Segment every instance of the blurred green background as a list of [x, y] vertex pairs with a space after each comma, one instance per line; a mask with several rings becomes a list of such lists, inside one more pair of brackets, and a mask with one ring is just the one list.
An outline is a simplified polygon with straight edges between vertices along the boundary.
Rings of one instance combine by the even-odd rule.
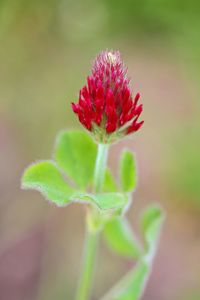
[[[20, 191], [20, 178], [25, 166], [35, 160], [49, 158], [52, 154], [54, 140], [57, 132], [63, 128], [80, 127], [70, 108], [70, 101], [77, 101], [78, 93], [90, 71], [91, 63], [97, 53], [106, 48], [119, 49], [131, 74], [133, 90], [141, 92], [144, 109], [143, 118], [146, 124], [133, 138], [112, 146], [109, 162], [116, 174], [118, 156], [123, 146], [128, 146], [136, 153], [139, 172], [139, 182], [137, 190], [134, 194], [134, 202], [128, 214], [132, 225], [137, 227], [140, 212], [144, 206], [153, 201], [159, 201], [166, 211], [167, 216], [158, 253], [150, 280], [142, 300], [200, 300], [200, 294], [200, 107], [200, 90], [199, 86], [200, 66], [200, 2], [196, 0], [146, 0], [140, 1], [122, 0], [87, 0], [83, 1], [63, 0], [0, 0], [0, 299], [5, 300], [69, 300], [73, 299], [78, 276], [84, 232], [84, 207], [77, 204], [63, 209], [56, 208], [48, 204], [38, 192]], [[101, 241], [95, 280], [94, 300], [101, 296], [108, 288], [130, 268], [132, 262], [119, 259], [107, 249], [103, 241]]]

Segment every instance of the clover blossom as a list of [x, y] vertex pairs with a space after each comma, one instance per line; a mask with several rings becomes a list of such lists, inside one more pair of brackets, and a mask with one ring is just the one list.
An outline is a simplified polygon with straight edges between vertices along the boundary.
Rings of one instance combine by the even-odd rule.
[[119, 51], [107, 51], [107, 50], [100, 53], [96, 58], [93, 64], [92, 73], [87, 79], [87, 84], [80, 91], [78, 104], [72, 103], [72, 109], [78, 116], [80, 123], [88, 130], [92, 133], [98, 142], [107, 143], [113, 142], [117, 139], [137, 131], [142, 125], [144, 121], [138, 121], [140, 115], [143, 109], [142, 104], [138, 104], [140, 96], [138, 92], [133, 98], [130, 87], [130, 80], [127, 76], [127, 69], [125, 68], [121, 59]]

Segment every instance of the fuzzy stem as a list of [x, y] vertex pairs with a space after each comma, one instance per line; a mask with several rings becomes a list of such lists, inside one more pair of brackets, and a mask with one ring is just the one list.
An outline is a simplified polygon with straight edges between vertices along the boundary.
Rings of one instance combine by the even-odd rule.
[[[84, 251], [83, 255], [82, 268], [76, 300], [88, 300], [90, 297], [94, 268], [98, 242], [99, 232], [100, 231], [98, 227], [96, 228], [92, 226], [90, 222], [87, 222], [86, 235], [85, 242]], [[108, 145], [102, 144], [98, 144], [98, 151], [96, 161], [94, 177], [94, 192], [98, 193], [102, 191], [107, 161], [108, 151]], [[93, 210], [89, 210], [88, 220], [94, 217], [95, 219], [95, 213]]]
[[105, 171], [107, 162], [108, 150], [108, 145], [106, 144], [99, 144], [98, 146], [98, 150], [96, 162], [95, 168], [94, 179], [94, 187], [96, 193], [101, 192], [103, 186]]
[[93, 273], [94, 264], [96, 253], [97, 246], [98, 242], [98, 232], [94, 232], [87, 230], [86, 235], [84, 249], [83, 256], [82, 271], [78, 290], [76, 299], [79, 300], [84, 300], [89, 299], [89, 297], [91, 290], [91, 284]]

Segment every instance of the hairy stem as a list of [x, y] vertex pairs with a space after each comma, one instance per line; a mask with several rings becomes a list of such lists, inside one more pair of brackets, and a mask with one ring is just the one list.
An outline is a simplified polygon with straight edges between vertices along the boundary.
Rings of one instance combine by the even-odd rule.
[[94, 177], [94, 184], [95, 192], [101, 192], [103, 186], [105, 171], [107, 162], [108, 150], [108, 145], [106, 144], [99, 144], [98, 147], [98, 152], [96, 162]]
[[[76, 300], [88, 300], [90, 297], [94, 268], [98, 242], [99, 232], [99, 228], [91, 225], [91, 221], [94, 217], [95, 220], [95, 212], [92, 210], [89, 211], [88, 219], [91, 219], [87, 223], [85, 243], [83, 256], [82, 267], [77, 295]], [[98, 144], [98, 151], [96, 161], [94, 177], [94, 192], [98, 193], [102, 191], [104, 181], [104, 177], [106, 168], [108, 151], [108, 145], [102, 144]]]
[[94, 261], [95, 261], [96, 251], [98, 240], [98, 232], [89, 232], [87, 229], [86, 235], [84, 248], [82, 270], [80, 283], [76, 299], [79, 300], [84, 300], [89, 299], [90, 291], [91, 293], [91, 281], [93, 273]]

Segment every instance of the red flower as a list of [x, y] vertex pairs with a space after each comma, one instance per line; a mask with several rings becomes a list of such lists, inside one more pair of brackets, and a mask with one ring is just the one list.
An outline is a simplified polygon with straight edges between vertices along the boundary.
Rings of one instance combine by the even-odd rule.
[[141, 95], [138, 92], [133, 99], [129, 84], [130, 80], [127, 76], [127, 71], [124, 67], [119, 51], [102, 51], [97, 57], [94, 62], [92, 69], [92, 75], [87, 78], [87, 84], [80, 91], [78, 104], [72, 103], [72, 109], [78, 116], [79, 120], [83, 126], [93, 133], [99, 142], [110, 142], [118, 138], [137, 131], [142, 125], [144, 121], [138, 122], [138, 119], [143, 109], [142, 104], [138, 105], [138, 101]]

